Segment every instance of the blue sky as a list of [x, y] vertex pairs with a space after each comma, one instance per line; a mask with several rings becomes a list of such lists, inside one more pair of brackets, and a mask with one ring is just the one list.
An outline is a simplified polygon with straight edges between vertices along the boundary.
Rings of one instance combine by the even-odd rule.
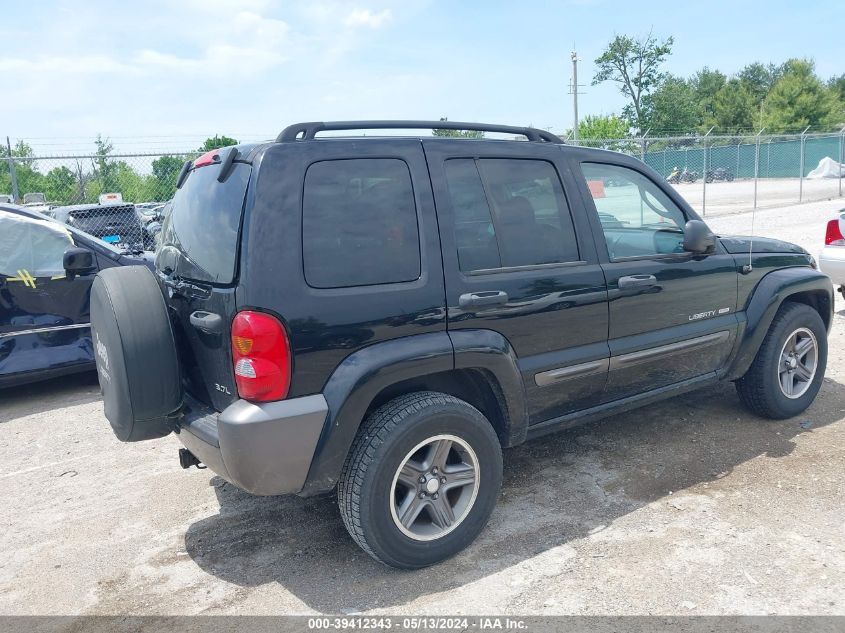
[[45, 1], [5, 3], [0, 30], [0, 71], [4, 97], [0, 103], [0, 135], [30, 139], [40, 152], [76, 150], [98, 133], [110, 136], [121, 149], [175, 149], [218, 131], [251, 141], [275, 135], [286, 123], [303, 120], [370, 118], [439, 118], [533, 125], [558, 131], [572, 126], [569, 55], [574, 43], [582, 60], [580, 114], [617, 113], [625, 103], [612, 85], [590, 86], [594, 59], [614, 34], [675, 36], [675, 47], [666, 69], [684, 76], [707, 64], [730, 74], [751, 61], [780, 61], [793, 56], [813, 57], [822, 78], [845, 72], [841, 1], [821, 1], [801, 6], [796, 2], [614, 2], [609, 0], [446, 2], [420, 0], [384, 1], [379, 0], [290, 2], [279, 0], [151, 0], [132, 3]]

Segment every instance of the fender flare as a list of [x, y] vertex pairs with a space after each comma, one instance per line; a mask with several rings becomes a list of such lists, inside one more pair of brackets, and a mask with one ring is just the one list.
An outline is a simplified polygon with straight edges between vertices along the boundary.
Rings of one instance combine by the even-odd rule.
[[322, 392], [328, 404], [328, 413], [313, 456], [306, 481], [300, 495], [307, 496], [330, 491], [336, 485], [348, 453], [366, 412], [373, 400], [384, 388], [404, 380], [450, 370], [454, 367], [453, 349], [447, 331], [415, 335], [378, 343], [361, 349], [346, 357], [330, 376]]
[[778, 310], [784, 301], [800, 293], [823, 294], [826, 298], [826, 306], [820, 303], [818, 309], [826, 309], [829, 313], [821, 315], [829, 331], [832, 321], [833, 303], [833, 288], [830, 279], [819, 271], [804, 267], [794, 267], [772, 271], [764, 276], [755, 287], [745, 309], [745, 323], [737, 344], [738, 350], [725, 375], [726, 380], [735, 380], [743, 376], [752, 364]]
[[524, 385], [515, 352], [509, 341], [500, 332], [484, 329], [449, 330], [455, 353], [455, 369], [478, 369], [487, 373], [494, 382], [494, 388], [504, 415], [504, 431], [501, 439], [504, 447], [515, 446], [525, 441], [528, 427], [528, 415]]
[[524, 391], [513, 348], [501, 334], [488, 330], [461, 330], [449, 332], [445, 331], [409, 336], [368, 346], [351, 354], [332, 373], [322, 391], [328, 405], [328, 413], [310, 465], [305, 484], [299, 495], [308, 496], [329, 492], [336, 485], [348, 453], [366, 413], [373, 401], [384, 389], [402, 381], [457, 369], [477, 369], [487, 373], [503, 412], [505, 430], [502, 440], [505, 447], [524, 442], [527, 426], [527, 416]]

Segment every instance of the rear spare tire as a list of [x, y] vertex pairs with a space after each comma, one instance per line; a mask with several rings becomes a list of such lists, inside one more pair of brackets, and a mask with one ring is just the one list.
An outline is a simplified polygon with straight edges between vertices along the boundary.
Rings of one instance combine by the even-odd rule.
[[99, 382], [103, 396], [105, 414], [119, 440], [129, 442], [163, 437], [173, 429], [172, 417], [182, 404], [180, 375], [173, 334], [162, 292], [152, 272], [146, 266], [126, 266], [105, 269], [97, 275], [92, 286], [90, 305], [92, 336]]

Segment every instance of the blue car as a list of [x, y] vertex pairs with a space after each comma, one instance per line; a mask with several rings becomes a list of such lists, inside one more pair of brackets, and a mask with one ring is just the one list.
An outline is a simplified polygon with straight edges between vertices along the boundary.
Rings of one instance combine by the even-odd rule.
[[106, 268], [125, 265], [152, 265], [145, 254], [123, 252], [88, 234], [48, 218], [40, 213], [10, 204], [0, 204], [0, 387], [40, 380], [70, 373], [93, 370], [95, 366], [89, 322], [89, 302], [91, 285], [97, 272]]

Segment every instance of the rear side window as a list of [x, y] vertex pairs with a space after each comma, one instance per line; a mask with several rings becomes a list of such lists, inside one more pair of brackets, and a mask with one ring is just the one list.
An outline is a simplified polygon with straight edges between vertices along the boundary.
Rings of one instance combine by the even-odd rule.
[[518, 159], [450, 159], [445, 164], [446, 178], [453, 209], [456, 241], [460, 269], [465, 272], [503, 267], [516, 267], [579, 261], [579, 250], [569, 209], [556, 169], [547, 161]]
[[410, 173], [405, 162], [397, 159], [350, 159], [316, 162], [309, 167], [305, 179], [303, 207], [303, 259], [306, 282], [317, 288], [335, 288], [403, 282], [417, 280], [421, 273], [419, 230]]
[[220, 165], [212, 165], [196, 168], [191, 172], [173, 199], [171, 210], [162, 227], [162, 243], [156, 254], [156, 266], [158, 270], [170, 269], [174, 273], [187, 278], [214, 283], [228, 284], [234, 281], [240, 223], [251, 169], [248, 164], [236, 163], [223, 183], [217, 181]]

